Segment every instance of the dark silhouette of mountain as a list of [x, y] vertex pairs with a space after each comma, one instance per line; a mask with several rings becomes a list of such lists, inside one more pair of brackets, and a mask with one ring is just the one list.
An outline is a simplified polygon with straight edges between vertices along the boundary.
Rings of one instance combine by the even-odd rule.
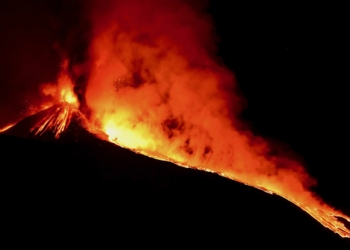
[[4, 134], [25, 138], [36, 138], [42, 140], [55, 140], [59, 138], [62, 141], [85, 141], [92, 137], [95, 138], [97, 137], [107, 139], [108, 137], [103, 132], [95, 131], [93, 135], [89, 131], [90, 127], [84, 115], [77, 108], [70, 104], [65, 102], [60, 102], [60, 103], [25, 118], [20, 121], [14, 126], [1, 133]]
[[65, 131], [61, 133], [59, 138], [54, 138], [52, 129], [39, 136], [26, 132], [52, 113], [52, 108], [23, 120], [0, 136], [1, 158], [2, 196], [3, 225], [6, 229], [5, 238], [28, 239], [35, 242], [41, 242], [41, 238], [50, 239], [51, 245], [83, 235], [83, 242], [89, 242], [100, 234], [106, 235], [118, 245], [126, 243], [130, 246], [136, 244], [167, 247], [172, 245], [203, 247], [211, 245], [216, 248], [255, 249], [261, 247], [280, 249], [287, 246], [300, 248], [309, 247], [314, 248], [328, 246], [334, 249], [349, 249], [349, 240], [342, 238], [324, 227], [300, 209], [289, 202], [277, 196], [268, 194], [214, 174], [192, 169], [186, 169], [168, 162], [156, 160], [120, 147], [100, 139], [86, 131], [75, 112]]

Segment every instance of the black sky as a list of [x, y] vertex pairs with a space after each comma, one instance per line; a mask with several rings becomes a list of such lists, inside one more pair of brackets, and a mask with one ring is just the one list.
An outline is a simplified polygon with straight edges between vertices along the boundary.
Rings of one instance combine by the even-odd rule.
[[347, 25], [343, 6], [321, 4], [309, 5], [284, 2], [277, 5], [258, 4], [226, 3], [222, 1], [212, 1], [210, 7], [221, 40], [219, 44], [219, 53], [224, 62], [234, 71], [240, 88], [243, 94], [247, 99], [247, 107], [241, 116], [250, 123], [256, 133], [287, 144], [290, 148], [303, 158], [309, 170], [326, 188], [318, 188], [331, 202], [335, 197], [345, 207], [350, 208], [349, 199], [345, 198], [350, 190], [348, 173], [350, 168], [348, 160], [349, 122], [347, 118], [349, 103], [347, 88], [349, 80], [347, 59], [349, 55], [349, 40], [346, 36]]

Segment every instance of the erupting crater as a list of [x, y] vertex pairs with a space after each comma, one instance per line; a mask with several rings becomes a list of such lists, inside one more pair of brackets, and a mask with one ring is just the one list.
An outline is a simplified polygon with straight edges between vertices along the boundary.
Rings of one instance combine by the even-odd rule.
[[[54, 83], [43, 83], [41, 90], [44, 97], [52, 97], [51, 107], [25, 118], [13, 125], [0, 129], [0, 133], [15, 136], [43, 140], [82, 141], [87, 137], [93, 136], [156, 159], [172, 162], [182, 167], [193, 168], [218, 174], [230, 179], [282, 197], [296, 205], [314, 218], [325, 227], [344, 237], [350, 238], [350, 230], [343, 222], [350, 221], [350, 217], [325, 203], [312, 189], [316, 182], [301, 163], [281, 150], [276, 148], [266, 139], [256, 135], [241, 121], [242, 101], [237, 92], [236, 79], [233, 73], [217, 59], [216, 46], [210, 37], [214, 37], [212, 22], [203, 5], [193, 6], [185, 1], [146, 1], [130, 0], [128, 1], [80, 1], [87, 5], [82, 12], [85, 16], [80, 19], [75, 16], [73, 23], [77, 25], [63, 42], [61, 57], [69, 57], [63, 60], [61, 72]], [[78, 18], [83, 24], [80, 28]]]

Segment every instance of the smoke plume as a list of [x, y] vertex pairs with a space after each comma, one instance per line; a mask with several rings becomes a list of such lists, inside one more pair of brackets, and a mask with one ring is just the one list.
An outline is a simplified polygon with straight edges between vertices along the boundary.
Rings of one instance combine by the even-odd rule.
[[[40, 23], [39, 27], [47, 27], [47, 34], [33, 36], [25, 43], [22, 53], [7, 56], [16, 60], [21, 56], [24, 67], [32, 74], [20, 76], [15, 84], [20, 90], [12, 93], [38, 93], [33, 88], [40, 89], [40, 99], [31, 98], [31, 104], [44, 103], [56, 95], [60, 87], [70, 85], [80, 103], [80, 109], [94, 125], [108, 135], [110, 141], [153, 157], [171, 161], [183, 166], [197, 168], [222, 174], [227, 177], [281, 196], [296, 204], [326, 226], [346, 237], [350, 237], [350, 233], [333, 216], [343, 216], [318, 200], [309, 189], [316, 183], [297, 160], [249, 130], [239, 118], [244, 101], [239, 95], [234, 75], [216, 56], [216, 43], [217, 39], [212, 21], [206, 10], [208, 4], [204, 1], [166, 0], [93, 0], [89, 1], [55, 1], [50, 4], [39, 1], [38, 5], [52, 10], [35, 18], [32, 24], [23, 24], [25, 13], [18, 25], [24, 27]], [[44, 55], [45, 48], [56, 55], [50, 71], [46, 65], [46, 57], [41, 61], [36, 58], [37, 65], [31, 62], [34, 47]], [[46, 46], [53, 40], [56, 42], [54, 48], [46, 47], [39, 43], [43, 42]], [[9, 112], [1, 102], [1, 114]], [[12, 64], [1, 61], [1, 68]], [[51, 20], [48, 26], [41, 22], [46, 19]], [[22, 56], [26, 51], [30, 51], [28, 58]], [[24, 97], [20, 94], [16, 95], [13, 100]], [[57, 61], [57, 54], [61, 61], [61, 65]], [[40, 37], [48, 39], [45, 43]], [[9, 22], [17, 22], [10, 18]], [[49, 75], [39, 75], [43, 72]]]
[[205, 11], [206, 5], [193, 1], [159, 1], [155, 0], [141, 1], [94, 1], [87, 7], [91, 24], [91, 39], [87, 53], [88, 61], [79, 69], [89, 73], [85, 93], [87, 104], [91, 110], [91, 120], [110, 136], [111, 140], [128, 147], [140, 150], [159, 157], [166, 157], [181, 164], [209, 169], [257, 186], [263, 186], [282, 193], [286, 190], [295, 196], [310, 195], [304, 189], [315, 183], [306, 173], [303, 167], [296, 161], [280, 155], [276, 155], [267, 142], [244, 129], [237, 118], [242, 105], [237, 93], [234, 75], [215, 57], [215, 33], [210, 16]]

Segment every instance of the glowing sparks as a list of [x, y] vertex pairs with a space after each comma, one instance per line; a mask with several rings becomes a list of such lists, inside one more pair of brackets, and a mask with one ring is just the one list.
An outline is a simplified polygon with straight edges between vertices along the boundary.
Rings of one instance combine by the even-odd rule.
[[67, 128], [70, 123], [70, 122], [74, 108], [67, 103], [63, 103], [57, 107], [56, 108], [54, 112], [53, 112], [47, 117], [40, 122], [39, 121], [38, 125], [33, 128], [32, 128], [30, 132], [32, 132], [36, 135], [41, 135], [48, 131], [54, 134], [57, 139], [63, 131]]
[[56, 106], [56, 110], [46, 117], [38, 124], [29, 131], [37, 135], [41, 135], [48, 131], [54, 134], [57, 139], [62, 132], [66, 130], [70, 122], [73, 113], [77, 111], [79, 104], [78, 100], [73, 90], [73, 85], [72, 81], [67, 72], [67, 68], [68, 62], [64, 61], [62, 64], [62, 68], [60, 74], [58, 78], [57, 83], [49, 83], [41, 85], [41, 90], [44, 96], [51, 96], [55, 102], [60, 104]]

